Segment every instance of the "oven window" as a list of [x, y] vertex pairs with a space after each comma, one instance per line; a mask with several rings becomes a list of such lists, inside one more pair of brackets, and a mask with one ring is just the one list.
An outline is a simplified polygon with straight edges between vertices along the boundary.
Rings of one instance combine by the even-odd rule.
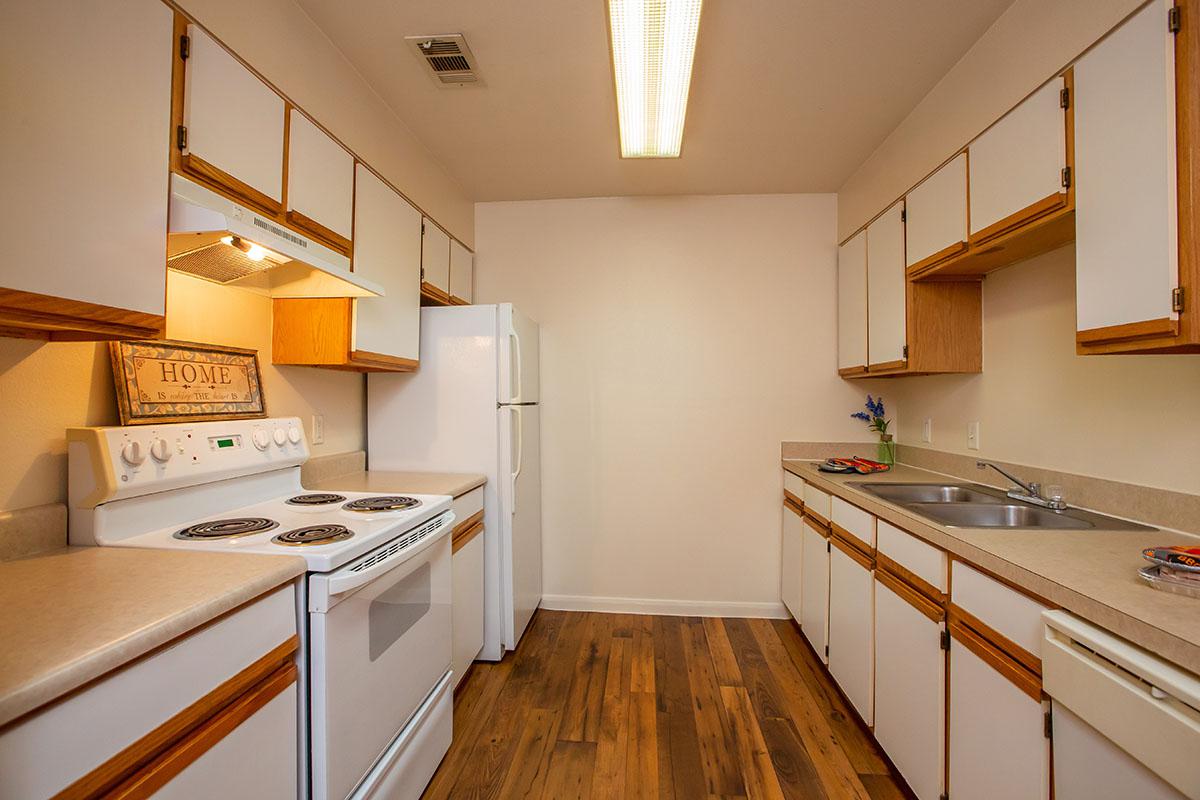
[[426, 563], [375, 598], [369, 606], [369, 657], [372, 662], [376, 660], [428, 612], [431, 605], [431, 567]]

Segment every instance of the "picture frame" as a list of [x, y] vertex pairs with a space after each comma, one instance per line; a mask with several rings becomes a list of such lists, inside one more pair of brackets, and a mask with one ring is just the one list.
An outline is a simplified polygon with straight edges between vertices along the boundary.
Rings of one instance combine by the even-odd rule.
[[109, 343], [120, 425], [136, 425], [218, 420], [263, 418], [267, 416], [257, 350], [174, 340], [120, 340]]

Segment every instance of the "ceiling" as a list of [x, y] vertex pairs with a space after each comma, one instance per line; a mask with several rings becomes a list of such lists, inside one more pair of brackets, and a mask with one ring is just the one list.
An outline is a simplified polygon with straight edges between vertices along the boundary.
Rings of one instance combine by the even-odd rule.
[[[681, 158], [666, 160], [620, 160], [604, 0], [297, 0], [474, 201], [600, 196], [835, 191], [1013, 0], [709, 0], [704, 5]], [[465, 33], [485, 86], [440, 88], [424, 70], [403, 36]]]

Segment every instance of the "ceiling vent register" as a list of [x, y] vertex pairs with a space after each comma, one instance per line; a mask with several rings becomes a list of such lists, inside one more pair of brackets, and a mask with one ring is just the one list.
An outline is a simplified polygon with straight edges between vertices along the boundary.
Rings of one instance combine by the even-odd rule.
[[432, 36], [409, 36], [405, 39], [433, 79], [441, 86], [481, 85], [481, 81], [476, 61], [463, 34], [444, 34]]

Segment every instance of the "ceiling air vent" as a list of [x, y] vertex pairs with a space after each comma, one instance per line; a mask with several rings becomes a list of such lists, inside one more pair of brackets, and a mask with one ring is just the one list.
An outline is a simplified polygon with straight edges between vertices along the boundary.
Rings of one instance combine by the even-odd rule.
[[482, 83], [477, 68], [477, 63], [462, 34], [446, 34], [433, 36], [409, 36], [405, 38], [438, 85], [446, 86], [472, 84], [477, 85]]

